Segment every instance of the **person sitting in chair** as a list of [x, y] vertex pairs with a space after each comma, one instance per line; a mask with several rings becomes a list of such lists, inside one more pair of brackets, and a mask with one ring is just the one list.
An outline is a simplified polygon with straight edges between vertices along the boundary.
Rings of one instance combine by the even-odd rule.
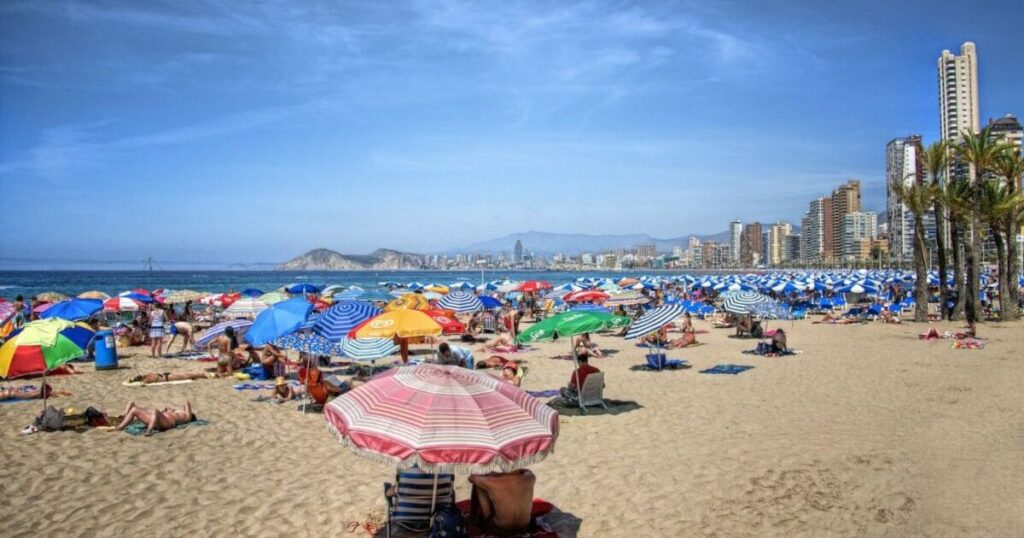
[[752, 316], [748, 315], [744, 315], [738, 320], [736, 324], [736, 336], [744, 336], [752, 333], [753, 327], [753, 321]]
[[581, 351], [577, 358], [579, 366], [570, 377], [568, 385], [560, 389], [560, 392], [563, 397], [569, 399], [577, 399], [580, 390], [583, 386], [586, 378], [589, 374], [600, 372], [598, 368], [589, 365], [589, 354], [585, 351]]
[[528, 468], [505, 473], [471, 474], [468, 479], [472, 485], [470, 519], [479, 525], [487, 533], [497, 535], [506, 535], [527, 529], [531, 523], [532, 502], [536, 477]]

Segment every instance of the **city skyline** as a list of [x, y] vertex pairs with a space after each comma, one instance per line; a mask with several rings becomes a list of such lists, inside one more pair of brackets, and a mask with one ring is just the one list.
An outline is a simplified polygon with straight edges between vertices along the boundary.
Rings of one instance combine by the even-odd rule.
[[[220, 262], [283, 260], [317, 246], [362, 253], [381, 247], [432, 253], [526, 229], [603, 234], [643, 232], [659, 238], [722, 232], [733, 217], [745, 222], [800, 222], [809, 200], [852, 178], [861, 181], [865, 210], [885, 211], [885, 142], [917, 133], [927, 142], [937, 140], [935, 62], [942, 50], [959, 51], [964, 40], [977, 43], [981, 119], [1021, 113], [1019, 42], [1001, 4], [983, 11], [952, 4], [920, 34], [902, 31], [921, 6], [885, 6], [885, 22], [870, 15], [882, 6], [779, 6], [773, 14], [755, 12], [747, 5], [706, 7], [672, 2], [632, 6], [598, 3], [504, 5], [494, 12], [461, 3], [417, 4], [393, 10], [328, 4], [258, 10], [206, 4], [161, 5], [5, 2], [0, 87], [9, 106], [0, 110], [0, 195], [5, 201], [0, 258], [76, 257], [198, 259]], [[89, 27], [108, 36], [102, 44], [77, 37]], [[397, 216], [415, 221], [416, 234], [389, 224]], [[67, 29], [54, 40], [47, 28]]]

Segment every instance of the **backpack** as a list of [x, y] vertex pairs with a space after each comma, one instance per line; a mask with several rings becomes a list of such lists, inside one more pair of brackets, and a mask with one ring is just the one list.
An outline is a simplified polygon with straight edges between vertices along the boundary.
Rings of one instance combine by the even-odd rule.
[[445, 505], [439, 506], [432, 518], [430, 527], [429, 538], [467, 538], [467, 533], [462, 514], [454, 505]]

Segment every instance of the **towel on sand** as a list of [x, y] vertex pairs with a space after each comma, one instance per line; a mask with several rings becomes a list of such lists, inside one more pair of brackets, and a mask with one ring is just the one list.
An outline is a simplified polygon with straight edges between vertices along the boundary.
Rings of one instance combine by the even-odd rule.
[[557, 389], [550, 389], [552, 390], [529, 391], [525, 391], [530, 395], [534, 397], [540, 398], [558, 396], [561, 392]]
[[700, 371], [700, 373], [709, 374], [728, 374], [735, 375], [755, 367], [747, 365], [723, 364], [719, 364], [712, 368]]
[[[136, 436], [143, 435], [146, 429], [146, 425], [140, 421], [136, 420], [129, 424], [123, 431], [131, 435]], [[209, 424], [209, 422], [201, 419], [196, 419], [196, 420], [183, 424], [178, 425], [174, 429], [180, 430], [192, 426], [201, 426]], [[154, 433], [161, 433], [157, 430], [154, 430]]]
[[140, 381], [136, 382], [133, 382], [129, 380], [125, 380], [122, 384], [123, 386], [134, 387], [144, 387], [164, 385], [172, 385], [192, 383], [194, 380], [180, 380], [163, 382], [149, 383], [144, 383]]

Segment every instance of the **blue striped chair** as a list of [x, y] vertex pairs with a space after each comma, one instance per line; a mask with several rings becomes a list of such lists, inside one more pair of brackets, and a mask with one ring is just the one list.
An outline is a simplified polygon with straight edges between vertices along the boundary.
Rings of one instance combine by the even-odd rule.
[[[384, 483], [384, 492], [388, 507], [387, 536], [391, 535], [392, 524], [413, 532], [424, 532], [430, 529], [432, 516], [431, 509], [434, 491], [435, 475], [414, 467], [396, 474], [396, 484]], [[437, 478], [436, 501], [433, 508], [455, 505], [454, 477], [452, 474], [441, 473]]]

